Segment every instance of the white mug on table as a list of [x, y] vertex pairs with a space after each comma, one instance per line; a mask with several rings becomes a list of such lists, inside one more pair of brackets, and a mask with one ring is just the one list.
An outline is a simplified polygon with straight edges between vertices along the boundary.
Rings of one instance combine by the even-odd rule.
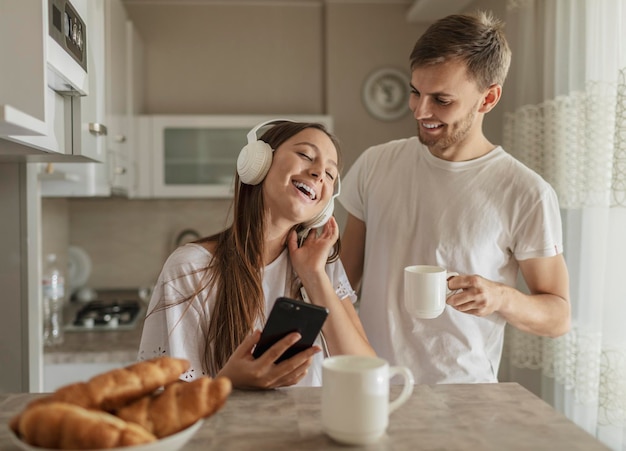
[[[414, 381], [412, 373], [408, 368], [399, 366], [389, 366], [388, 362], [378, 357], [343, 355], [324, 359], [322, 371], [322, 390], [321, 413], [323, 431], [337, 442], [352, 445], [363, 445], [374, 443], [384, 435], [389, 421], [389, 414], [407, 401], [413, 390]], [[390, 380], [395, 375], [402, 376], [404, 386], [402, 392], [393, 401], [389, 402]]]
[[404, 303], [407, 310], [413, 317], [425, 319], [430, 319], [438, 317], [444, 310], [446, 305], [446, 300], [451, 292], [448, 288], [448, 279], [453, 276], [458, 276], [457, 272], [449, 272], [445, 269], [438, 266], [424, 265], [413, 265], [404, 268]]

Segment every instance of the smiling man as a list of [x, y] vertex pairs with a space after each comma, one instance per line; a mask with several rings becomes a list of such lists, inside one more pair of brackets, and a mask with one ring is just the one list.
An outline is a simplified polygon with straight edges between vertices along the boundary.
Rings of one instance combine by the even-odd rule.
[[[562, 233], [558, 199], [550, 185], [483, 134], [483, 118], [498, 103], [512, 56], [503, 32], [503, 23], [483, 11], [472, 15], [452, 15], [435, 22], [418, 40], [411, 54], [411, 94], [409, 104], [417, 124], [417, 136], [367, 148], [345, 176], [343, 193], [339, 198], [349, 214], [343, 236], [341, 257], [352, 286], [361, 288], [360, 316], [368, 338], [378, 354], [394, 364], [410, 366], [417, 383], [450, 383], [497, 382], [506, 322], [526, 332], [553, 337], [566, 333], [570, 326], [569, 277], [562, 253]], [[448, 287], [456, 292], [448, 297], [446, 310], [436, 319], [419, 319], [409, 315], [403, 292], [403, 267], [416, 264], [436, 265], [460, 274], [448, 280]], [[530, 294], [515, 289], [518, 270], [522, 274]]]

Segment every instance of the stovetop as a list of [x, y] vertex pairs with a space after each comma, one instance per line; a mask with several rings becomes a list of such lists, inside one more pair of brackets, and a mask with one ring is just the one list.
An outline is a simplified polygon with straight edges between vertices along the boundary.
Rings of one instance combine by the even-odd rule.
[[108, 296], [103, 297], [86, 303], [79, 308], [73, 318], [68, 318], [69, 322], [65, 327], [65, 331], [94, 331], [129, 330], [134, 329], [138, 320], [144, 315], [144, 308], [142, 302], [138, 299], [119, 298]]

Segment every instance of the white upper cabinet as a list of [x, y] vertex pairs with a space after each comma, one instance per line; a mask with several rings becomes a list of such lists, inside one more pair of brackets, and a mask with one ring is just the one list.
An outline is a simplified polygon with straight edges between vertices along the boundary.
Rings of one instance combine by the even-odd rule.
[[247, 134], [254, 127], [264, 121], [282, 118], [307, 122], [320, 122], [332, 131], [332, 120], [330, 116], [310, 115], [264, 116], [260, 115], [153, 115], [139, 117], [138, 124], [137, 190], [133, 197], [172, 198], [228, 198], [233, 196], [236, 162], [240, 151], [247, 143]]
[[[89, 31], [86, 25], [87, 12], [84, 5], [74, 5], [66, 0], [1, 0], [0, 5], [0, 59], [2, 66], [0, 73], [0, 157], [15, 156], [23, 157], [27, 161], [90, 161], [91, 155], [82, 152], [80, 136], [80, 109], [83, 97], [88, 94], [89, 89], [85, 64], [87, 35]], [[75, 25], [76, 32], [65, 34]]]
[[105, 86], [106, 77], [105, 54], [105, 37], [104, 6], [102, 1], [84, 0], [74, 0], [78, 5], [83, 5], [87, 12], [87, 17], [89, 33], [88, 52], [88, 67], [89, 95], [82, 99], [81, 112], [81, 144], [83, 152], [98, 162], [106, 161], [106, 136], [107, 130], [105, 106]]
[[128, 195], [133, 185], [133, 157], [131, 152], [133, 140], [133, 115], [140, 111], [142, 98], [136, 93], [141, 73], [143, 45], [120, 0], [73, 0], [78, 3], [84, 3], [89, 12], [91, 34], [89, 63], [90, 67], [90, 94], [85, 100], [81, 116], [81, 137], [83, 150], [93, 153], [101, 163], [70, 163], [54, 164], [50, 174], [49, 167], [42, 169], [42, 195], [55, 197]]
[[0, 73], [0, 136], [4, 138], [11, 135], [43, 135], [47, 132], [45, 113], [46, 63], [46, 43], [44, 30], [47, 30], [47, 16], [43, 1], [3, 0], [0, 4], [0, 59], [2, 66]]

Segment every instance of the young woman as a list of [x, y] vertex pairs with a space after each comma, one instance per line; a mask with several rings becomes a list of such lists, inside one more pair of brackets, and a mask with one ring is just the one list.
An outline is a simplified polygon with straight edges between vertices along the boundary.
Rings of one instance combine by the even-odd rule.
[[[301, 337], [297, 332], [283, 338], [256, 360], [252, 353], [266, 319], [276, 299], [281, 296], [302, 299], [327, 308], [329, 313], [322, 331], [329, 354], [359, 354], [374, 355], [353, 306], [356, 296], [338, 259], [339, 229], [331, 213], [339, 182], [339, 158], [337, 141], [321, 124], [277, 120], [260, 124], [248, 134], [249, 143], [240, 153], [235, 184], [232, 225], [220, 233], [180, 247], [172, 253], [164, 265], [151, 300], [144, 326], [139, 355], [140, 360], [168, 354], [190, 360], [191, 368], [183, 377], [188, 380], [204, 375], [228, 377], [238, 388], [272, 388], [294, 385], [320, 385], [322, 353], [317, 345], [277, 364], [278, 357]], [[329, 218], [322, 228], [299, 239], [297, 232], [306, 224], [321, 215]], [[267, 125], [271, 126], [256, 142], [256, 130]]]

